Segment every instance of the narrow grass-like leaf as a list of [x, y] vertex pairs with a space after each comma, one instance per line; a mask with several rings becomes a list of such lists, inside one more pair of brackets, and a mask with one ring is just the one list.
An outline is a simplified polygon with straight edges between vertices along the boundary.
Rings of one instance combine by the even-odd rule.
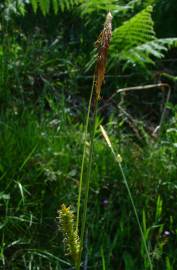
[[143, 231], [138, 215], [136, 207], [133, 199], [132, 194], [129, 187], [121, 162], [122, 162], [122, 159], [120, 159], [120, 155], [116, 153], [112, 145], [108, 135], [106, 131], [102, 125], [101, 129], [101, 133], [102, 131], [103, 136], [109, 147], [110, 148], [116, 162], [117, 162], [122, 175], [123, 181], [127, 190], [130, 201], [136, 218], [137, 223], [139, 228], [143, 243], [147, 257], [149, 264], [150, 270], [154, 270], [153, 269], [152, 261], [151, 260], [149, 251], [146, 243], [146, 239], [145, 239]]
[[18, 182], [16, 182], [19, 188], [22, 200], [23, 204], [25, 203], [25, 199], [23, 187], [21, 183], [17, 181]]
[[23, 162], [19, 169], [21, 171], [23, 169], [30, 159], [35, 151], [37, 147], [37, 145], [35, 145], [31, 152], [30, 152], [26, 158]]
[[102, 263], [102, 270], [106, 270], [106, 268], [105, 257], [103, 248], [102, 246], [100, 253], [101, 253]]

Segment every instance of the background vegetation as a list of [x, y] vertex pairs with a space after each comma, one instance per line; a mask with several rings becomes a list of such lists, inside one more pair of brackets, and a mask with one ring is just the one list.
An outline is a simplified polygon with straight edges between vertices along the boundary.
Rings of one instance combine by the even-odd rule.
[[0, 180], [0, 269], [72, 269], [69, 260], [64, 254], [62, 235], [58, 232], [57, 211], [62, 203], [70, 204], [76, 210], [81, 161], [83, 148], [83, 135], [88, 99], [92, 82], [92, 75], [94, 71], [95, 55], [94, 44], [102, 27], [107, 11], [111, 9], [113, 16], [113, 34], [108, 59], [106, 80], [99, 104], [99, 111], [96, 121], [96, 130], [92, 176], [90, 187], [86, 240], [84, 244], [83, 269], [116, 269], [121, 270], [148, 269], [143, 245], [132, 209], [122, 179], [121, 173], [113, 161], [113, 158], [100, 133], [99, 125], [104, 124], [114, 146], [123, 158], [122, 165], [131, 189], [155, 270], [175, 270], [177, 266], [176, 238], [177, 234], [176, 196], [177, 186], [177, 107], [176, 103], [177, 19], [176, 15], [177, 7], [174, 0], [140, 1], [93, 0], [53, 1], [45, 0], [35, 1], [7, 0], [0, 4], [1, 14], [0, 32], [1, 36], [0, 47]]

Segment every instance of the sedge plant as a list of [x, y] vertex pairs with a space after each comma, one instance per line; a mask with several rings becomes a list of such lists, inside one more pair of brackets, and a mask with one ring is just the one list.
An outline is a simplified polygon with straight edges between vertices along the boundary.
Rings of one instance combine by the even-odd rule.
[[[77, 207], [76, 227], [75, 232], [73, 228], [74, 226], [73, 213], [70, 213], [70, 208], [67, 208], [63, 205], [59, 211], [59, 221], [61, 224], [61, 230], [64, 232], [65, 238], [64, 237], [65, 246], [67, 246], [67, 253], [73, 258], [76, 269], [78, 270], [80, 269], [83, 246], [86, 224], [89, 191], [91, 175], [92, 163], [94, 144], [94, 139], [96, 126], [97, 112], [98, 103], [100, 99], [101, 89], [104, 82], [105, 75], [106, 69], [106, 63], [108, 50], [112, 34], [112, 16], [110, 12], [108, 12], [104, 25], [103, 29], [97, 39], [95, 45], [97, 49], [97, 61], [95, 71], [93, 76], [93, 80], [88, 107], [88, 111], [87, 113], [84, 134], [84, 146], [81, 167]], [[86, 173], [85, 181], [83, 181], [84, 170], [85, 166], [86, 154], [86, 148], [87, 138], [89, 123], [91, 123], [89, 147], [88, 167]], [[65, 224], [63, 221], [63, 211], [65, 212], [64, 215], [68, 214], [68, 220], [69, 218], [72, 225], [68, 226], [64, 226]], [[84, 191], [83, 208], [82, 217], [80, 214], [82, 193]], [[79, 229], [80, 215], [81, 217], [81, 227], [80, 240], [78, 234]], [[93, 107], [92, 120], [90, 116], [92, 107]], [[72, 232], [67, 231], [69, 227], [72, 228]], [[74, 235], [77, 240], [74, 245]], [[79, 248], [79, 255], [78, 252], [78, 246]], [[77, 249], [77, 255], [75, 254]]]
[[[59, 217], [62, 229], [65, 235], [64, 242], [67, 247], [67, 251], [69, 255], [73, 258], [76, 269], [79, 270], [81, 265], [81, 260], [86, 224], [89, 191], [91, 175], [92, 164], [94, 145], [94, 140], [96, 125], [97, 111], [98, 103], [100, 99], [100, 95], [102, 86], [104, 81], [106, 66], [107, 54], [112, 34], [112, 16], [110, 12], [107, 15], [102, 32], [100, 34], [95, 44], [98, 50], [97, 57], [97, 62], [95, 70], [93, 77], [93, 82], [89, 101], [85, 127], [84, 134], [84, 146], [81, 167], [78, 196], [77, 209], [76, 225], [74, 226], [73, 213], [69, 213], [71, 209], [63, 206], [59, 212]], [[152, 262], [143, 232], [138, 215], [131, 192], [125, 175], [121, 163], [121, 156], [117, 155], [105, 130], [101, 125], [101, 131], [120, 169], [128, 194], [136, 219], [141, 235], [148, 261], [150, 270], [154, 269], [153, 268]], [[90, 139], [89, 144], [89, 151], [88, 166], [86, 174], [85, 183], [83, 180], [85, 164], [86, 156], [86, 148], [87, 138], [89, 123], [91, 123]], [[81, 218], [81, 227], [80, 240], [78, 235], [79, 229], [81, 202], [82, 192], [84, 191], [85, 194], [83, 202], [83, 210]], [[63, 211], [68, 213], [68, 219], [70, 219], [71, 225], [63, 227], [63, 218], [62, 213]], [[93, 103], [93, 118], [90, 117], [92, 105]], [[73, 228], [69, 231], [68, 227]], [[73, 229], [75, 226], [75, 230]]]
[[81, 244], [80, 255], [77, 269], [79, 270], [80, 266], [82, 251], [84, 236], [85, 232], [87, 212], [88, 202], [89, 189], [91, 176], [92, 163], [94, 144], [94, 139], [96, 126], [97, 110], [98, 104], [100, 97], [101, 90], [104, 80], [106, 70], [106, 66], [107, 54], [112, 34], [112, 16], [109, 11], [106, 18], [103, 29], [100, 34], [95, 44], [97, 48], [98, 52], [97, 57], [97, 62], [95, 72], [93, 76], [93, 83], [91, 92], [87, 118], [86, 123], [86, 135], [88, 130], [89, 116], [91, 109], [92, 101], [93, 99], [93, 121], [90, 136], [89, 154], [88, 167], [86, 175], [86, 180], [84, 186], [82, 181], [83, 177], [85, 159], [85, 155], [86, 151], [85, 150], [86, 144], [84, 144], [84, 150], [81, 171], [81, 179], [79, 190], [78, 200], [77, 217], [77, 228], [79, 223], [80, 203], [83, 185], [84, 187], [85, 195], [83, 205], [83, 210], [81, 222]]

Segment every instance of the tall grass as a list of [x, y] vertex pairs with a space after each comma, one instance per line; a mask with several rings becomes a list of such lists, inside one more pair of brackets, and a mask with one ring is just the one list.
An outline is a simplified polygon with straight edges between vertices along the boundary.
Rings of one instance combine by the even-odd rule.
[[[61, 236], [58, 232], [57, 221], [55, 224], [56, 209], [64, 202], [70, 204], [77, 203], [77, 195], [80, 171], [80, 162], [82, 154], [83, 124], [75, 124], [72, 114], [67, 114], [67, 118], [62, 116], [63, 105], [55, 103], [56, 107], [49, 112], [43, 112], [41, 117], [30, 109], [15, 114], [13, 110], [0, 115], [0, 203], [1, 215], [0, 238], [1, 256], [0, 267], [6, 269], [47, 269], [67, 269], [71, 268], [69, 260], [64, 256]], [[175, 253], [176, 240], [175, 236], [176, 226], [175, 213], [176, 206], [176, 151], [173, 145], [176, 141], [175, 124], [174, 120], [161, 142], [152, 142], [142, 148], [132, 141], [126, 134], [121, 132], [118, 139], [116, 121], [108, 121], [107, 130], [113, 145], [119, 145], [119, 152], [124, 159], [124, 170], [133, 194], [136, 206], [138, 210], [143, 208], [146, 215], [144, 219], [143, 233], [148, 234], [146, 241], [151, 242], [151, 250], [153, 257], [154, 269], [176, 269], [177, 263]], [[113, 161], [111, 152], [97, 133], [94, 139], [94, 160], [89, 195], [89, 207], [87, 211], [88, 246], [87, 250], [88, 266], [93, 269], [102, 269], [102, 264], [107, 269], [121, 269], [126, 262], [126, 270], [137, 269], [144, 269], [144, 262], [141, 258], [140, 253], [141, 242], [136, 221], [133, 216], [129, 201], [125, 194], [126, 190], [121, 181], [122, 177], [119, 169]], [[159, 194], [163, 204], [161, 214], [156, 215], [157, 201]], [[169, 231], [170, 235], [164, 237], [164, 230]], [[161, 248], [163, 239], [164, 243], [162, 250]], [[164, 227], [158, 227], [161, 223]]]
[[[80, 253], [78, 257], [77, 257], [79, 261], [75, 262], [77, 270], [79, 270], [81, 266], [82, 253], [84, 246], [84, 240], [87, 218], [88, 206], [88, 202], [90, 186], [90, 182], [92, 170], [92, 165], [94, 146], [94, 140], [96, 128], [97, 114], [97, 109], [98, 103], [100, 96], [101, 89], [104, 79], [106, 63], [107, 50], [109, 46], [109, 42], [111, 37], [111, 14], [108, 14], [103, 30], [100, 35], [96, 43], [98, 47], [98, 52], [96, 69], [94, 75], [93, 83], [89, 102], [83, 139], [84, 143], [84, 147], [82, 159], [79, 186], [79, 191], [77, 201], [77, 207], [76, 230], [76, 235], [80, 234], [79, 233], [79, 224], [81, 224], [80, 243]], [[149, 249], [148, 250], [147, 240], [141, 224], [131, 191], [122, 166], [121, 163], [121, 157], [117, 155], [107, 134], [103, 127], [101, 127], [102, 132], [105, 138], [107, 143], [110, 148], [115, 160], [118, 164], [128, 195], [136, 220], [141, 236], [143, 248], [144, 248], [146, 256], [144, 256], [144, 265], [145, 269], [153, 270], [154, 269]], [[84, 174], [86, 155], [86, 146], [88, 134], [89, 122], [91, 126], [89, 145], [88, 161], [85, 179], [84, 183], [83, 181]], [[83, 190], [85, 193], [83, 203], [82, 215], [80, 221], [81, 200]], [[101, 253], [102, 261], [102, 265], [105, 270], [106, 265], [103, 250], [103, 248]], [[93, 108], [93, 115], [90, 121], [91, 105]], [[125, 259], [125, 265], [129, 258], [126, 254]], [[72, 252], [70, 250], [69, 254], [72, 256]], [[139, 253], [141, 253], [141, 249], [139, 249]]]
[[[14, 269], [17, 267], [27, 269], [39, 267], [41, 270], [44, 266], [48, 269], [58, 267], [57, 269], [63, 269], [65, 265], [71, 265], [66, 261], [61, 259], [62, 256], [58, 256], [61, 252], [61, 248], [55, 243], [60, 241], [56, 234], [56, 225], [53, 221], [55, 216], [56, 207], [60, 198], [62, 203], [62, 197], [68, 197], [62, 192], [70, 189], [66, 182], [70, 181], [74, 185], [75, 179], [70, 172], [73, 169], [71, 165], [73, 162], [69, 152], [66, 151], [65, 146], [71, 147], [73, 142], [80, 133], [76, 133], [68, 129], [69, 126], [65, 129], [67, 122], [61, 124], [63, 128], [57, 131], [58, 125], [55, 118], [55, 112], [51, 118], [47, 115], [40, 120], [33, 112], [27, 111], [17, 114], [12, 111], [0, 116], [1, 137], [0, 148], [1, 157], [0, 168], [0, 177], [1, 185], [0, 196], [1, 218], [1, 260], [0, 265], [5, 268]], [[70, 196], [73, 202], [75, 190], [73, 186]]]
[[106, 141], [108, 146], [111, 150], [112, 153], [115, 160], [118, 165], [122, 175], [123, 181], [126, 187], [129, 198], [134, 212], [136, 218], [137, 224], [139, 228], [142, 239], [142, 240], [147, 257], [149, 263], [149, 267], [147, 269], [153, 270], [153, 266], [152, 261], [150, 256], [150, 252], [148, 249], [147, 245], [143, 231], [138, 215], [138, 214], [134, 201], [132, 194], [130, 190], [129, 185], [127, 180], [121, 163], [122, 161], [122, 159], [120, 155], [116, 153], [108, 136], [107, 133], [103, 127], [104, 126], [100, 126], [101, 131]]
[[[96, 106], [91, 95], [84, 132], [82, 124], [76, 122], [65, 102], [64, 96], [61, 97], [61, 103], [57, 104], [54, 100], [46, 97], [49, 109], [40, 112], [35, 108], [22, 108], [18, 106], [20, 102], [13, 103], [11, 107], [6, 108], [10, 95], [9, 85], [18, 79], [10, 75], [10, 81], [7, 65], [10, 55], [10, 41], [7, 35], [3, 42], [3, 49], [9, 48], [5, 52], [1, 67], [1, 102], [5, 109], [0, 115], [0, 253], [0, 269], [71, 269], [71, 264], [68, 259], [64, 257], [62, 242], [55, 220], [56, 210], [59, 204], [66, 202], [70, 205], [77, 203], [77, 218], [76, 227], [78, 233], [81, 227], [83, 240], [85, 233], [85, 228], [88, 228], [87, 240], [88, 246], [86, 251], [89, 258], [88, 265], [91, 269], [140, 269], [144, 270], [144, 263], [139, 256], [141, 241], [137, 236], [137, 225], [132, 217], [125, 191], [120, 182], [121, 174], [113, 162], [111, 155], [98, 136], [94, 136], [97, 119], [96, 112]], [[119, 143], [126, 163], [124, 170], [135, 193], [135, 203], [138, 209], [143, 206], [143, 232], [146, 237], [146, 242], [151, 240], [154, 269], [164, 269], [173, 270], [177, 268], [176, 248], [176, 177], [177, 173], [176, 160], [177, 155], [176, 148], [176, 109], [173, 120], [166, 129], [166, 133], [158, 143], [149, 139], [150, 143], [142, 148], [133, 143], [128, 135], [120, 131]], [[93, 116], [90, 124], [91, 128], [89, 168], [85, 178], [84, 169], [88, 164], [86, 160], [87, 142], [89, 130], [89, 115]], [[117, 142], [117, 136], [118, 132], [112, 122], [108, 120], [113, 142]], [[83, 191], [87, 191], [84, 201], [84, 209], [81, 203]], [[82, 156], [82, 146], [80, 142], [84, 140], [84, 153]], [[93, 153], [93, 141], [94, 143], [94, 167], [92, 162]], [[94, 80], [91, 94], [94, 90], [96, 78]], [[91, 114], [91, 103], [95, 110]], [[81, 174], [80, 172], [80, 162], [82, 158]], [[99, 99], [99, 90], [95, 95]], [[158, 210], [161, 214], [154, 215]], [[165, 229], [170, 235], [164, 234]], [[88, 209], [88, 201], [91, 207]], [[163, 201], [163, 208], [160, 206]], [[79, 187], [79, 196], [77, 196]]]

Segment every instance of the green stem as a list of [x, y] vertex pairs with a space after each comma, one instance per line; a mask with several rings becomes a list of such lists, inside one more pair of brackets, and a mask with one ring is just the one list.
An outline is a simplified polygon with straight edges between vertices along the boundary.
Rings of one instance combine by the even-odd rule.
[[86, 174], [85, 191], [85, 196], [83, 206], [83, 212], [81, 224], [81, 230], [80, 245], [81, 247], [80, 254], [78, 262], [77, 270], [81, 269], [80, 268], [81, 259], [82, 251], [83, 244], [85, 231], [86, 223], [87, 212], [88, 200], [89, 191], [91, 174], [92, 164], [93, 153], [94, 145], [94, 140], [96, 125], [97, 111], [97, 107], [98, 101], [96, 100], [94, 109], [93, 120], [93, 124], [90, 137], [90, 138], [89, 157], [87, 175]]
[[88, 109], [86, 119], [84, 134], [84, 146], [82, 158], [81, 168], [79, 184], [79, 190], [77, 206], [77, 210], [76, 227], [76, 232], [78, 233], [79, 222], [80, 214], [81, 196], [82, 192], [83, 180], [83, 176], [85, 160], [86, 154], [86, 142], [88, 131], [89, 117], [90, 115], [91, 105], [93, 94], [95, 81], [95, 77], [94, 75], [92, 85], [91, 92], [89, 100]]
[[153, 266], [152, 263], [148, 249], [147, 245], [143, 232], [138, 215], [133, 198], [125, 175], [123, 168], [120, 161], [119, 161], [115, 152], [112, 146], [110, 147], [112, 148], [110, 148], [113, 155], [115, 159], [119, 166], [119, 168], [121, 172], [123, 180], [124, 183], [128, 193], [128, 195], [130, 199], [132, 206], [136, 219], [140, 232], [144, 246], [147, 256], [149, 264], [150, 270], [153, 270]]

